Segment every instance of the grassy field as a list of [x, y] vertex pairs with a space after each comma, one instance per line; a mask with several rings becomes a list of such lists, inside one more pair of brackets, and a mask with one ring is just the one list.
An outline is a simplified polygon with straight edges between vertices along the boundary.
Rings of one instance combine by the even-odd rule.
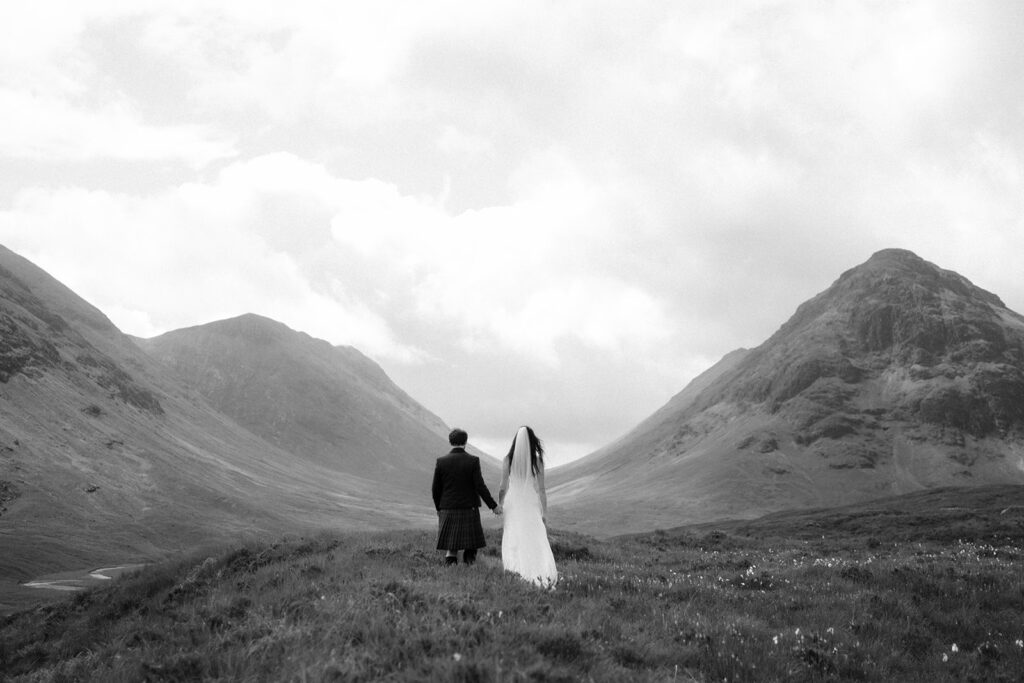
[[494, 681], [614, 681], [939, 680], [1018, 681], [1024, 668], [1024, 492], [1020, 486], [933, 493], [874, 505], [770, 517], [758, 521], [660, 531], [641, 536], [603, 540], [556, 531], [551, 535], [562, 578], [554, 592], [537, 589], [502, 571], [496, 534], [476, 567], [443, 568], [429, 532], [417, 531], [294, 538], [206, 553], [148, 568], [99, 588], [5, 618], [0, 624], [0, 678], [6, 681], [233, 680], [314, 681], [409, 680]]

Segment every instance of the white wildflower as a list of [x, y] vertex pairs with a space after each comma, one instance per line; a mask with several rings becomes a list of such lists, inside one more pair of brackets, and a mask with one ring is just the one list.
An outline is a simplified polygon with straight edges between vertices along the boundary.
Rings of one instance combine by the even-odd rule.
[[458, 662], [462, 660], [462, 655], [459, 653], [454, 653], [453, 656], [454, 661]]
[[953, 643], [951, 647], [951, 651], [955, 653], [959, 651], [959, 649], [956, 643]]

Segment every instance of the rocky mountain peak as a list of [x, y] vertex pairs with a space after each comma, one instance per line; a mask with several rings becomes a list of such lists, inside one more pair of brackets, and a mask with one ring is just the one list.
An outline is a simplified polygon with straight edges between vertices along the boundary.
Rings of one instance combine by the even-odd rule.
[[830, 288], [800, 306], [794, 316], [719, 383], [703, 395], [700, 404], [705, 408], [722, 400], [766, 402], [774, 413], [799, 397], [805, 408], [808, 400], [822, 404], [817, 414], [835, 413], [863, 395], [869, 385], [874, 393], [885, 391], [886, 414], [964, 430], [977, 435], [1024, 428], [1024, 317], [1006, 308], [997, 296], [978, 287], [958, 273], [941, 268], [904, 249], [887, 249], [842, 274]]
[[873, 254], [869, 260], [843, 274], [835, 284], [837, 292], [853, 293], [859, 291], [867, 291], [881, 298], [890, 297], [912, 291], [955, 298], [969, 299], [996, 307], [1006, 307], [998, 296], [974, 285], [968, 279], [953, 271], [943, 269], [904, 249], [885, 249]]
[[585, 494], [602, 491], [625, 507], [644, 506], [654, 491], [678, 501], [649, 511], [652, 518], [673, 520], [752, 515], [785, 508], [827, 505], [940, 486], [1024, 482], [1024, 317], [1006, 308], [1000, 299], [955, 272], [943, 269], [904, 249], [885, 249], [840, 276], [831, 286], [806, 302], [766, 342], [748, 352], [734, 352], [694, 380], [664, 406], [613, 445], [553, 473], [554, 492], [580, 498], [574, 509], [581, 519], [608, 519], [601, 507], [587, 502]]
[[867, 262], [847, 271], [828, 289], [799, 307], [795, 314], [767, 344], [810, 333], [819, 341], [830, 339], [844, 355], [886, 353], [905, 363], [933, 364], [946, 355], [966, 352], [973, 357], [995, 359], [1008, 350], [1002, 327], [1008, 312], [998, 296], [976, 286], [959, 274], [938, 267], [904, 249], [887, 249], [876, 253]]

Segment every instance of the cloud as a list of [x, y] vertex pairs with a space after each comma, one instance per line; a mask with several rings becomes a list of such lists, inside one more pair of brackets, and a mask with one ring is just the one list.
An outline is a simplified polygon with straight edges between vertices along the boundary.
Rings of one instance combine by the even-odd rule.
[[93, 111], [72, 107], [63, 101], [42, 98], [23, 93], [0, 89], [0, 107], [5, 113], [4, 125], [0, 129], [0, 154], [10, 157], [59, 162], [99, 161], [106, 160], [129, 161], [154, 161], [177, 160], [197, 168], [236, 154], [232, 140], [210, 133], [204, 126], [188, 125], [155, 126], [143, 123], [128, 103], [110, 104]]
[[[0, 106], [6, 115], [0, 132], [0, 155], [9, 158], [58, 163], [129, 161], [179, 161], [195, 169], [237, 154], [234, 137], [207, 124], [183, 122], [170, 123], [147, 121], [144, 104], [126, 94], [108, 73], [101, 72], [101, 64], [87, 45], [90, 28], [127, 8], [121, 3], [41, 3], [24, 8], [0, 25]], [[135, 55], [119, 55], [115, 62], [126, 66], [139, 63]], [[159, 74], [139, 72], [139, 80], [160, 81]], [[143, 4], [135, 11], [145, 11]]]
[[[571, 449], [623, 431], [724, 353], [763, 341], [803, 302], [878, 249], [898, 245], [960, 272], [1024, 310], [1015, 256], [1024, 250], [1024, 131], [1018, 123], [1024, 90], [1021, 4], [1002, 0], [971, 3], [820, 3], [780, 0], [734, 3], [508, 2], [250, 3], [161, 1], [27, 4], [0, 25], [0, 103], [11, 119], [0, 135], [0, 237], [68, 280], [130, 329], [153, 331], [255, 308], [316, 335], [353, 344], [383, 360], [398, 381], [442, 416], [487, 426], [481, 438], [503, 439], [526, 416]], [[181, 298], [166, 294], [185, 278]]]
[[[251, 311], [264, 313], [336, 342], [354, 344], [376, 355], [413, 360], [418, 353], [397, 341], [384, 320], [387, 315], [403, 314], [450, 325], [465, 348], [500, 346], [546, 364], [558, 364], [557, 343], [568, 338], [602, 350], [642, 349], [666, 339], [670, 325], [657, 299], [640, 286], [589, 269], [585, 252], [602, 249], [609, 228], [601, 219], [604, 204], [557, 155], [542, 155], [519, 184], [520, 199], [512, 205], [450, 215], [433, 199], [403, 195], [393, 186], [373, 179], [356, 181], [334, 177], [322, 166], [282, 152], [226, 166], [212, 183], [191, 182], [155, 195], [139, 197], [105, 191], [34, 189], [21, 191], [12, 210], [0, 214], [0, 236], [67, 274], [73, 286], [117, 318], [119, 310], [133, 333], [153, 331]], [[160, 318], [139, 316], [146, 309], [163, 311]], [[376, 291], [388, 292], [386, 299], [373, 298]], [[334, 258], [323, 258], [334, 247]]]
[[[337, 344], [352, 344], [377, 356], [410, 360], [418, 353], [414, 347], [397, 343], [387, 323], [365, 303], [353, 297], [339, 275], [314, 279], [300, 267], [300, 256], [275, 247], [250, 227], [252, 219], [275, 192], [286, 195], [297, 190], [292, 170], [310, 170], [286, 156], [256, 161], [229, 167], [212, 184], [190, 183], [154, 196], [138, 197], [103, 191], [32, 188], [20, 192], [11, 210], [0, 212], [0, 240], [38, 263], [110, 315], [127, 332], [146, 335], [250, 312], [260, 313]], [[327, 220], [318, 227], [326, 234]]]
[[555, 345], [568, 337], [599, 349], [642, 348], [667, 338], [670, 326], [657, 299], [641, 286], [591, 268], [587, 254], [608, 248], [609, 227], [603, 215], [609, 206], [596, 188], [589, 187], [566, 160], [552, 151], [538, 156], [514, 175], [515, 200], [508, 205], [450, 215], [434, 202], [400, 195], [395, 188], [379, 183], [361, 185], [358, 193], [339, 202], [339, 211], [332, 220], [334, 238], [373, 263], [373, 268], [411, 294], [417, 315], [448, 322], [468, 350], [497, 343], [508, 349], [557, 365]]
[[453, 126], [447, 125], [444, 129], [437, 142], [438, 149], [446, 154], [454, 156], [463, 155], [472, 157], [489, 153], [493, 150], [493, 143], [485, 136], [462, 132]]

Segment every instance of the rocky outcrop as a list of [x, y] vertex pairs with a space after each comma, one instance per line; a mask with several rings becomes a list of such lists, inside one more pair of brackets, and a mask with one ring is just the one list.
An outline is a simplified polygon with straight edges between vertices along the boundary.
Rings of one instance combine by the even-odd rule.
[[0, 383], [6, 383], [17, 374], [33, 375], [45, 368], [58, 366], [60, 360], [60, 354], [52, 343], [32, 333], [30, 329], [6, 312], [0, 312]]
[[140, 383], [120, 364], [99, 348], [55, 310], [61, 308], [86, 325], [88, 330], [98, 331], [104, 335], [121, 335], [114, 326], [100, 313], [83, 302], [77, 306], [60, 300], [45, 302], [35, 290], [71, 297], [75, 296], [22, 258], [0, 247], [0, 254], [11, 267], [0, 266], [0, 383], [8, 383], [15, 375], [23, 375], [31, 379], [39, 378], [46, 372], [61, 372], [74, 381], [80, 379], [94, 383], [107, 392], [111, 398], [157, 415], [162, 414], [163, 409], [156, 395]]
[[12, 482], [0, 480], [0, 515], [7, 511], [8, 505], [18, 497], [19, 491], [15, 485]]
[[823, 435], [837, 438], [862, 419], [843, 411], [857, 413], [862, 391], [870, 383], [886, 385], [883, 413], [892, 419], [915, 421], [963, 431], [975, 437], [1024, 433], [1024, 318], [1007, 310], [996, 295], [981, 289], [954, 272], [943, 270], [904, 250], [891, 249], [878, 252], [868, 262], [843, 274], [829, 289], [803, 305], [779, 331], [746, 358], [717, 389], [705, 393], [701, 401], [703, 408], [724, 401], [767, 404], [771, 412], [789, 416], [810, 442]]

